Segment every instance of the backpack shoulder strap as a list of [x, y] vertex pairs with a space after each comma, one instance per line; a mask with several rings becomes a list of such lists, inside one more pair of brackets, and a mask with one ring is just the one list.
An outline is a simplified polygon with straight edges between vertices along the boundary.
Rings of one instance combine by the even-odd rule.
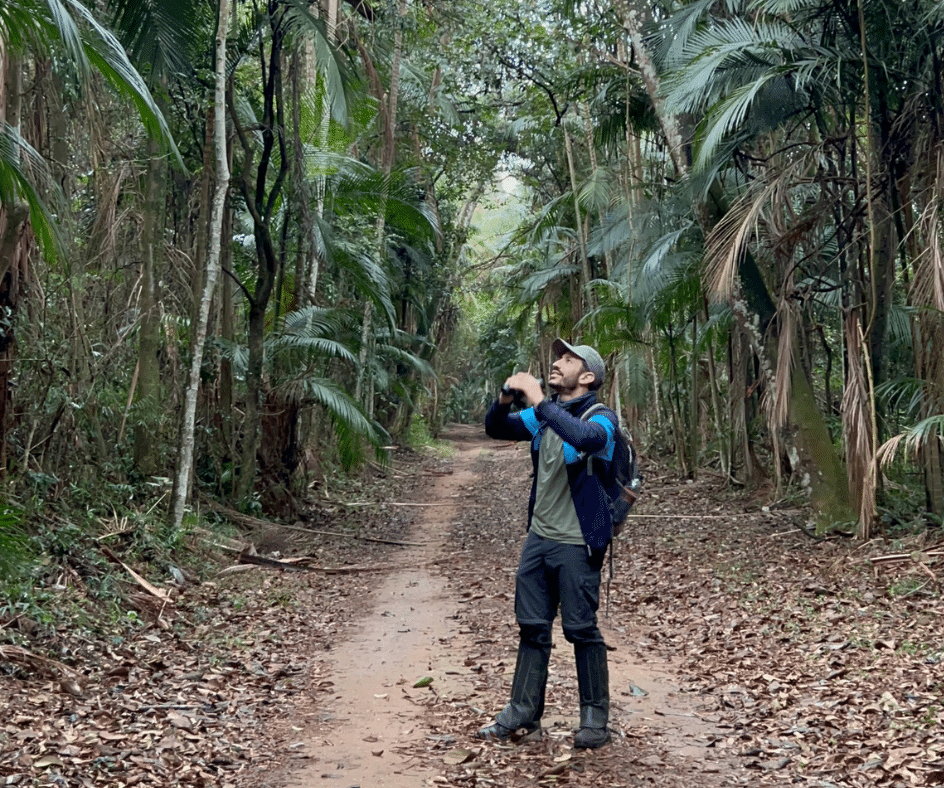
[[580, 420], [586, 421], [597, 412], [608, 410], [608, 408], [602, 403], [597, 402], [592, 405], [580, 415]]
[[[593, 414], [600, 412], [604, 412], [608, 411], [612, 412], [607, 406], [600, 402], [596, 402], [584, 411], [579, 418], [583, 421], [588, 421]], [[587, 471], [588, 475], [593, 475], [593, 455], [587, 455], [584, 453], [587, 457]], [[618, 421], [615, 424], [617, 434], [620, 428]]]

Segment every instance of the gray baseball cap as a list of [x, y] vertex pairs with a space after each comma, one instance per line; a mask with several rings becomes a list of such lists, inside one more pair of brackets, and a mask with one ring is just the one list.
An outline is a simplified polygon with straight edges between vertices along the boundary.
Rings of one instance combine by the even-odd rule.
[[594, 374], [596, 383], [602, 384], [605, 376], [605, 366], [601, 355], [592, 347], [588, 345], [572, 345], [557, 337], [552, 344], [552, 351], [558, 358], [568, 351], [583, 360], [586, 365], [588, 370]]

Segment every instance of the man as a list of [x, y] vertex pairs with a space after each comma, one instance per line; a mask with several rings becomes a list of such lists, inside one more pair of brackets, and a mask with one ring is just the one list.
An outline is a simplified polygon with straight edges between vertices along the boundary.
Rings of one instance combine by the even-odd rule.
[[[580, 721], [573, 743], [578, 748], [596, 748], [608, 743], [609, 688], [606, 647], [597, 624], [601, 570], [612, 531], [608, 500], [600, 477], [608, 472], [615, 445], [616, 416], [611, 410], [595, 411], [587, 421], [579, 417], [597, 401], [596, 392], [603, 383], [605, 368], [599, 352], [587, 345], [573, 346], [557, 338], [551, 347], [556, 357], [547, 382], [556, 395], [546, 400], [540, 382], [529, 373], [517, 373], [506, 380], [503, 392], [489, 409], [485, 423], [488, 436], [503, 440], [530, 440], [534, 474], [528, 509], [528, 531], [516, 579], [515, 615], [521, 632], [510, 701], [492, 723], [477, 732], [479, 739], [506, 740], [521, 728], [528, 739], [540, 738], [554, 618], [560, 606], [564, 637], [573, 645], [578, 676]], [[530, 407], [518, 413], [511, 413], [514, 392], [521, 392]], [[588, 466], [588, 457], [594, 456], [592, 474]]]

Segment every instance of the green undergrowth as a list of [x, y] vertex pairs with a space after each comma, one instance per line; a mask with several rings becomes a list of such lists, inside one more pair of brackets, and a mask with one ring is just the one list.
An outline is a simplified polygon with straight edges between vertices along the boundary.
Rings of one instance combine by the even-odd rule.
[[[59, 497], [37, 495], [23, 504], [0, 506], [0, 643], [22, 646], [55, 658], [59, 633], [80, 631], [90, 639], [108, 639], [118, 642], [152, 623], [154, 595], [144, 588], [141, 579], [161, 589], [173, 589], [183, 576], [184, 582], [212, 579], [223, 567], [236, 562], [243, 546], [258, 539], [269, 525], [277, 530], [280, 522], [304, 527], [281, 534], [286, 540], [311, 538], [301, 532], [307, 526], [354, 539], [369, 533], [377, 512], [367, 504], [383, 496], [381, 480], [390, 478], [389, 467], [372, 462], [354, 474], [323, 467], [321, 478], [300, 492], [301, 524], [294, 512], [272, 513], [223, 501], [220, 511], [196, 497], [195, 511], [188, 512], [180, 529], [168, 525], [167, 505], [170, 491], [167, 484], [143, 485], [119, 495], [107, 488]], [[256, 583], [255, 576], [228, 580], [231, 586]], [[291, 607], [291, 598], [272, 599], [272, 606]], [[333, 545], [324, 548], [325, 560], [333, 560]], [[320, 556], [323, 548], [305, 545]]]
[[406, 437], [408, 445], [416, 451], [433, 454], [434, 456], [446, 458], [455, 456], [455, 449], [451, 443], [441, 440], [434, 436], [427, 422], [417, 414], [413, 419]]
[[233, 535], [233, 528], [223, 523], [211, 524], [189, 515], [180, 529], [169, 528], [159, 507], [150, 502], [138, 510], [127, 506], [104, 517], [100, 511], [82, 511], [57, 504], [38, 507], [8, 507], [0, 520], [0, 642], [42, 649], [53, 644], [62, 628], [85, 631], [89, 637], [105, 637], [121, 640], [127, 631], [144, 626], [146, 615], [129, 600], [142, 590], [132, 571], [160, 586], [173, 585], [176, 571], [200, 577], [209, 567], [199, 531], [225, 539]]

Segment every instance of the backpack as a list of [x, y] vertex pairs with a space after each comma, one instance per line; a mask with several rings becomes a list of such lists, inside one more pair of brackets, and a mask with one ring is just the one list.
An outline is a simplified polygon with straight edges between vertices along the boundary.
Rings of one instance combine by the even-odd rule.
[[[614, 453], [608, 477], [603, 479], [603, 484], [610, 502], [610, 512], [613, 525], [613, 537], [618, 536], [621, 532], [627, 516], [638, 496], [642, 480], [638, 473], [637, 457], [630, 434], [618, 423], [616, 424]], [[609, 410], [603, 403], [595, 403], [580, 416], [581, 420], [588, 420], [594, 413]], [[592, 455], [588, 460], [588, 473], [593, 474]]]

